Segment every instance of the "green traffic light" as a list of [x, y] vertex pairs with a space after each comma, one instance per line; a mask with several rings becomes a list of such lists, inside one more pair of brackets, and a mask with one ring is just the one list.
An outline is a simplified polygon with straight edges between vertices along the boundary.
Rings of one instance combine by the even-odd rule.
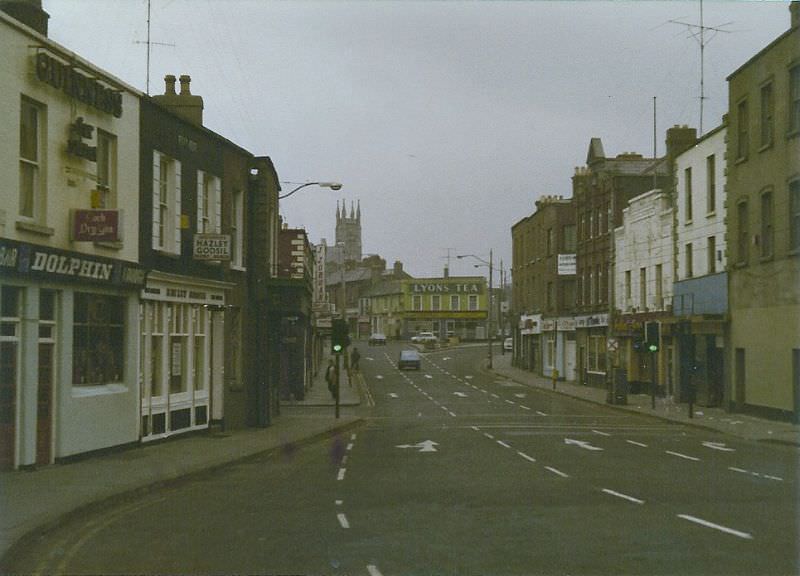
[[649, 347], [649, 351], [654, 352], [656, 352], [658, 349], [659, 348], [655, 345], [650, 345]]
[[335, 352], [339, 352], [342, 350], [342, 346], [338, 344], [337, 344], [333, 346], [334, 353]]

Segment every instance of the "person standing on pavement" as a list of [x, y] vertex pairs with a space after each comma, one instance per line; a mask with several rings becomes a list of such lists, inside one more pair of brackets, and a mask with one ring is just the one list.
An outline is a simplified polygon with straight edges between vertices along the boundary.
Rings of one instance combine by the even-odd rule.
[[359, 371], [359, 366], [360, 354], [357, 348], [354, 346], [350, 359], [350, 365], [351, 369], [355, 371]]
[[336, 367], [333, 358], [330, 358], [328, 366], [325, 373], [325, 379], [327, 383], [328, 389], [334, 399], [336, 398], [335, 387], [336, 389]]

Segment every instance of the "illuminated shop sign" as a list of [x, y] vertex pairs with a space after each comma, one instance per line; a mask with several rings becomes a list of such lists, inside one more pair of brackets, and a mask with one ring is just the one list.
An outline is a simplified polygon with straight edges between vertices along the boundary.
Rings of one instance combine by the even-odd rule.
[[68, 96], [72, 98], [118, 118], [122, 116], [122, 94], [99, 83], [96, 79], [85, 76], [72, 65], [66, 64], [44, 52], [38, 52], [36, 58], [36, 74], [38, 79], [62, 91]]

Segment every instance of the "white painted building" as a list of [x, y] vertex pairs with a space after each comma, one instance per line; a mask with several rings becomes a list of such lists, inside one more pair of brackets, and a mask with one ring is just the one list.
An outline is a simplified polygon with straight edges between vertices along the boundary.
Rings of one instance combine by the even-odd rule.
[[144, 274], [139, 265], [139, 92], [46, 37], [46, 14], [40, 10], [29, 26], [0, 11], [0, 50], [3, 55], [0, 79], [0, 174], [4, 174], [0, 200], [0, 467], [7, 468], [51, 463], [54, 459], [138, 441], [139, 290], [144, 284]]
[[725, 232], [725, 171], [726, 127], [722, 125], [705, 135], [691, 148], [676, 157], [677, 226], [676, 231], [677, 260], [676, 281], [723, 272], [726, 267]]
[[615, 308], [623, 314], [636, 314], [666, 311], [671, 301], [673, 277], [673, 243], [672, 236], [673, 214], [668, 195], [656, 189], [633, 198], [623, 212], [623, 225], [615, 230]]

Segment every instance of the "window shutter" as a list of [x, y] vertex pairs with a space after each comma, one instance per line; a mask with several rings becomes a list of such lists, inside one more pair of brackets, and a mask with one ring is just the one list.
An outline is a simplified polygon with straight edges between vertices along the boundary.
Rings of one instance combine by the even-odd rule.
[[175, 224], [174, 247], [176, 253], [181, 254], [181, 198], [182, 194], [181, 189], [181, 163], [177, 160], [173, 160], [175, 185], [174, 189], [175, 199]]
[[152, 202], [152, 207], [153, 213], [152, 218], [153, 222], [152, 233], [152, 248], [157, 250], [162, 247], [160, 235], [160, 154], [154, 150], [153, 153], [153, 179]]
[[221, 233], [221, 179], [216, 176], [213, 181], [214, 187], [214, 208], [215, 212], [214, 217], [214, 232], [218, 234]]

